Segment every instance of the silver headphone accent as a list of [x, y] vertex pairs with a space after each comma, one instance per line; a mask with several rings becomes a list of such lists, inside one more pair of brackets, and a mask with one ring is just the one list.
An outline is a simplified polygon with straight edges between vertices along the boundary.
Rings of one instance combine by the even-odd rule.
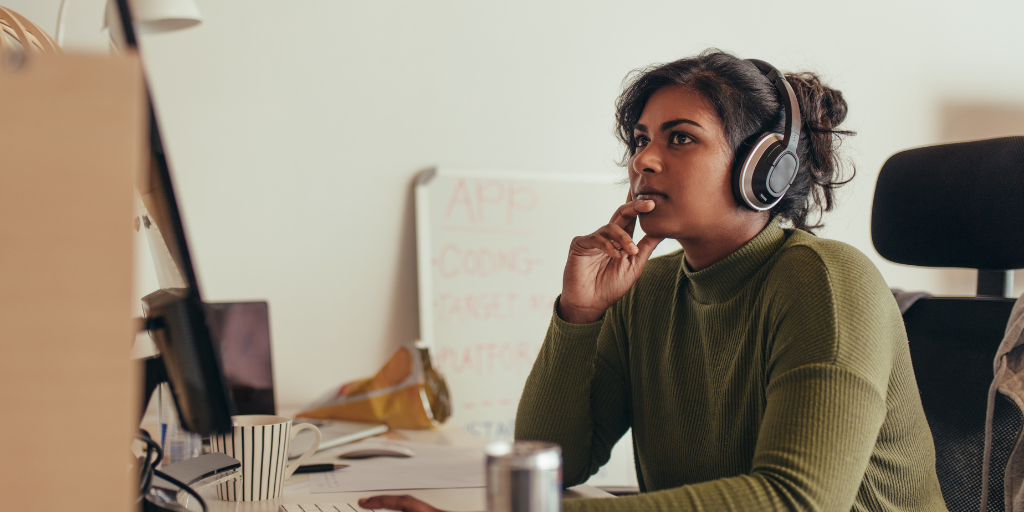
[[785, 113], [785, 124], [783, 134], [769, 132], [761, 135], [750, 147], [741, 166], [736, 171], [733, 187], [737, 201], [748, 208], [758, 211], [769, 210], [779, 202], [791, 186], [799, 168], [799, 159], [797, 153], [800, 131], [801, 119], [798, 102], [794, 91], [781, 72], [766, 62], [754, 59], [747, 60], [766, 76], [778, 90]]

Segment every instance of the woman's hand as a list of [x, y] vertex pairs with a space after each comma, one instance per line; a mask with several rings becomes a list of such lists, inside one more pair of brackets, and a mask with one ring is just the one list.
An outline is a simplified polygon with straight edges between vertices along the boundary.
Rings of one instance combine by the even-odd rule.
[[400, 496], [386, 495], [360, 499], [358, 502], [359, 506], [365, 509], [380, 509], [393, 510], [405, 512], [444, 512], [411, 496], [406, 495]]
[[651, 212], [655, 207], [655, 202], [647, 200], [633, 200], [631, 193], [626, 203], [618, 208], [608, 224], [589, 235], [573, 238], [563, 276], [563, 288], [558, 308], [561, 318], [569, 323], [582, 324], [597, 321], [609, 307], [622, 297], [636, 281], [654, 249], [663, 239], [647, 235], [635, 245], [631, 237], [638, 214]]

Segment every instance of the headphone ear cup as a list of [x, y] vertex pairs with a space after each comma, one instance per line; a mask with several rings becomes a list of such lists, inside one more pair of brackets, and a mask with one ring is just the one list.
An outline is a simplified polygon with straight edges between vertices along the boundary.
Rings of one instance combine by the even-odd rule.
[[[733, 183], [733, 191], [738, 203], [750, 209], [760, 211], [767, 210], [777, 202], [777, 198], [767, 197], [761, 198], [756, 195], [755, 190], [763, 187], [754, 187], [755, 175], [758, 167], [770, 169], [775, 157], [773, 147], [777, 145], [781, 147], [782, 136], [775, 133], [765, 133], [749, 146], [749, 150], [737, 156], [737, 160], [743, 159], [739, 166], [734, 168]], [[766, 179], [762, 175], [761, 182]]]
[[750, 208], [744, 199], [741, 190], [741, 178], [746, 162], [754, 147], [757, 141], [750, 139], [742, 142], [737, 150], [731, 170], [731, 185], [735, 200], [738, 204]]

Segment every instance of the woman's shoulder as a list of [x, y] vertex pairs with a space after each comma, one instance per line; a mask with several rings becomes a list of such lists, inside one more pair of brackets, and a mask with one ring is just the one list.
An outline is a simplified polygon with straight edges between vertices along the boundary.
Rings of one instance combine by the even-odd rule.
[[[823, 359], [831, 359], [832, 363], [845, 366], [871, 378], [873, 382], [884, 382], [890, 368], [885, 364], [878, 364], [872, 357], [890, 357], [897, 346], [905, 346], [906, 340], [899, 310], [883, 277], [869, 258], [855, 247], [839, 241], [818, 237], [800, 230], [792, 230], [779, 252], [766, 280], [766, 304], [785, 332], [798, 333], [787, 337], [800, 340], [789, 348], [806, 352], [808, 343], [816, 346]], [[810, 327], [820, 335], [810, 340], [801, 337]], [[794, 366], [805, 359], [793, 356]]]
[[791, 231], [767, 277], [766, 283], [771, 299], [783, 304], [793, 304], [798, 308], [820, 309], [822, 314], [831, 317], [836, 321], [862, 321], [866, 318], [873, 317], [884, 323], [902, 326], [902, 321], [891, 292], [885, 280], [873, 262], [861, 251], [846, 243], [816, 236], [800, 230]]
[[839, 310], [853, 311], [887, 309], [895, 305], [889, 288], [883, 277], [870, 259], [858, 249], [846, 243], [816, 236], [801, 230], [788, 230], [788, 236], [767, 274], [764, 284], [772, 302], [779, 304], [813, 302], [815, 306], [831, 311], [831, 315], [839, 314]]
[[787, 229], [787, 238], [779, 252], [779, 256], [773, 268], [773, 272], [794, 272], [802, 274], [813, 273], [823, 273], [830, 281], [851, 279], [858, 280], [868, 279], [884, 284], [884, 280], [871, 260], [861, 251], [849, 244], [836, 240], [820, 237], [798, 229]]

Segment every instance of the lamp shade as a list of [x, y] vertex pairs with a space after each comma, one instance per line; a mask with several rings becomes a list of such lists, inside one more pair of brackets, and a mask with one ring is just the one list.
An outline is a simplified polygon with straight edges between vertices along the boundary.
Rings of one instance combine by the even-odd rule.
[[177, 30], [187, 28], [198, 24], [203, 20], [196, 4], [193, 0], [132, 0], [133, 16], [136, 22], [148, 32], [153, 33]]
[[[137, 30], [144, 33], [156, 33], [172, 31], [186, 28], [202, 23], [202, 17], [194, 0], [129, 0], [130, 5]], [[120, 29], [116, 3], [112, 0], [108, 0], [105, 13], [104, 27], [120, 35]]]

